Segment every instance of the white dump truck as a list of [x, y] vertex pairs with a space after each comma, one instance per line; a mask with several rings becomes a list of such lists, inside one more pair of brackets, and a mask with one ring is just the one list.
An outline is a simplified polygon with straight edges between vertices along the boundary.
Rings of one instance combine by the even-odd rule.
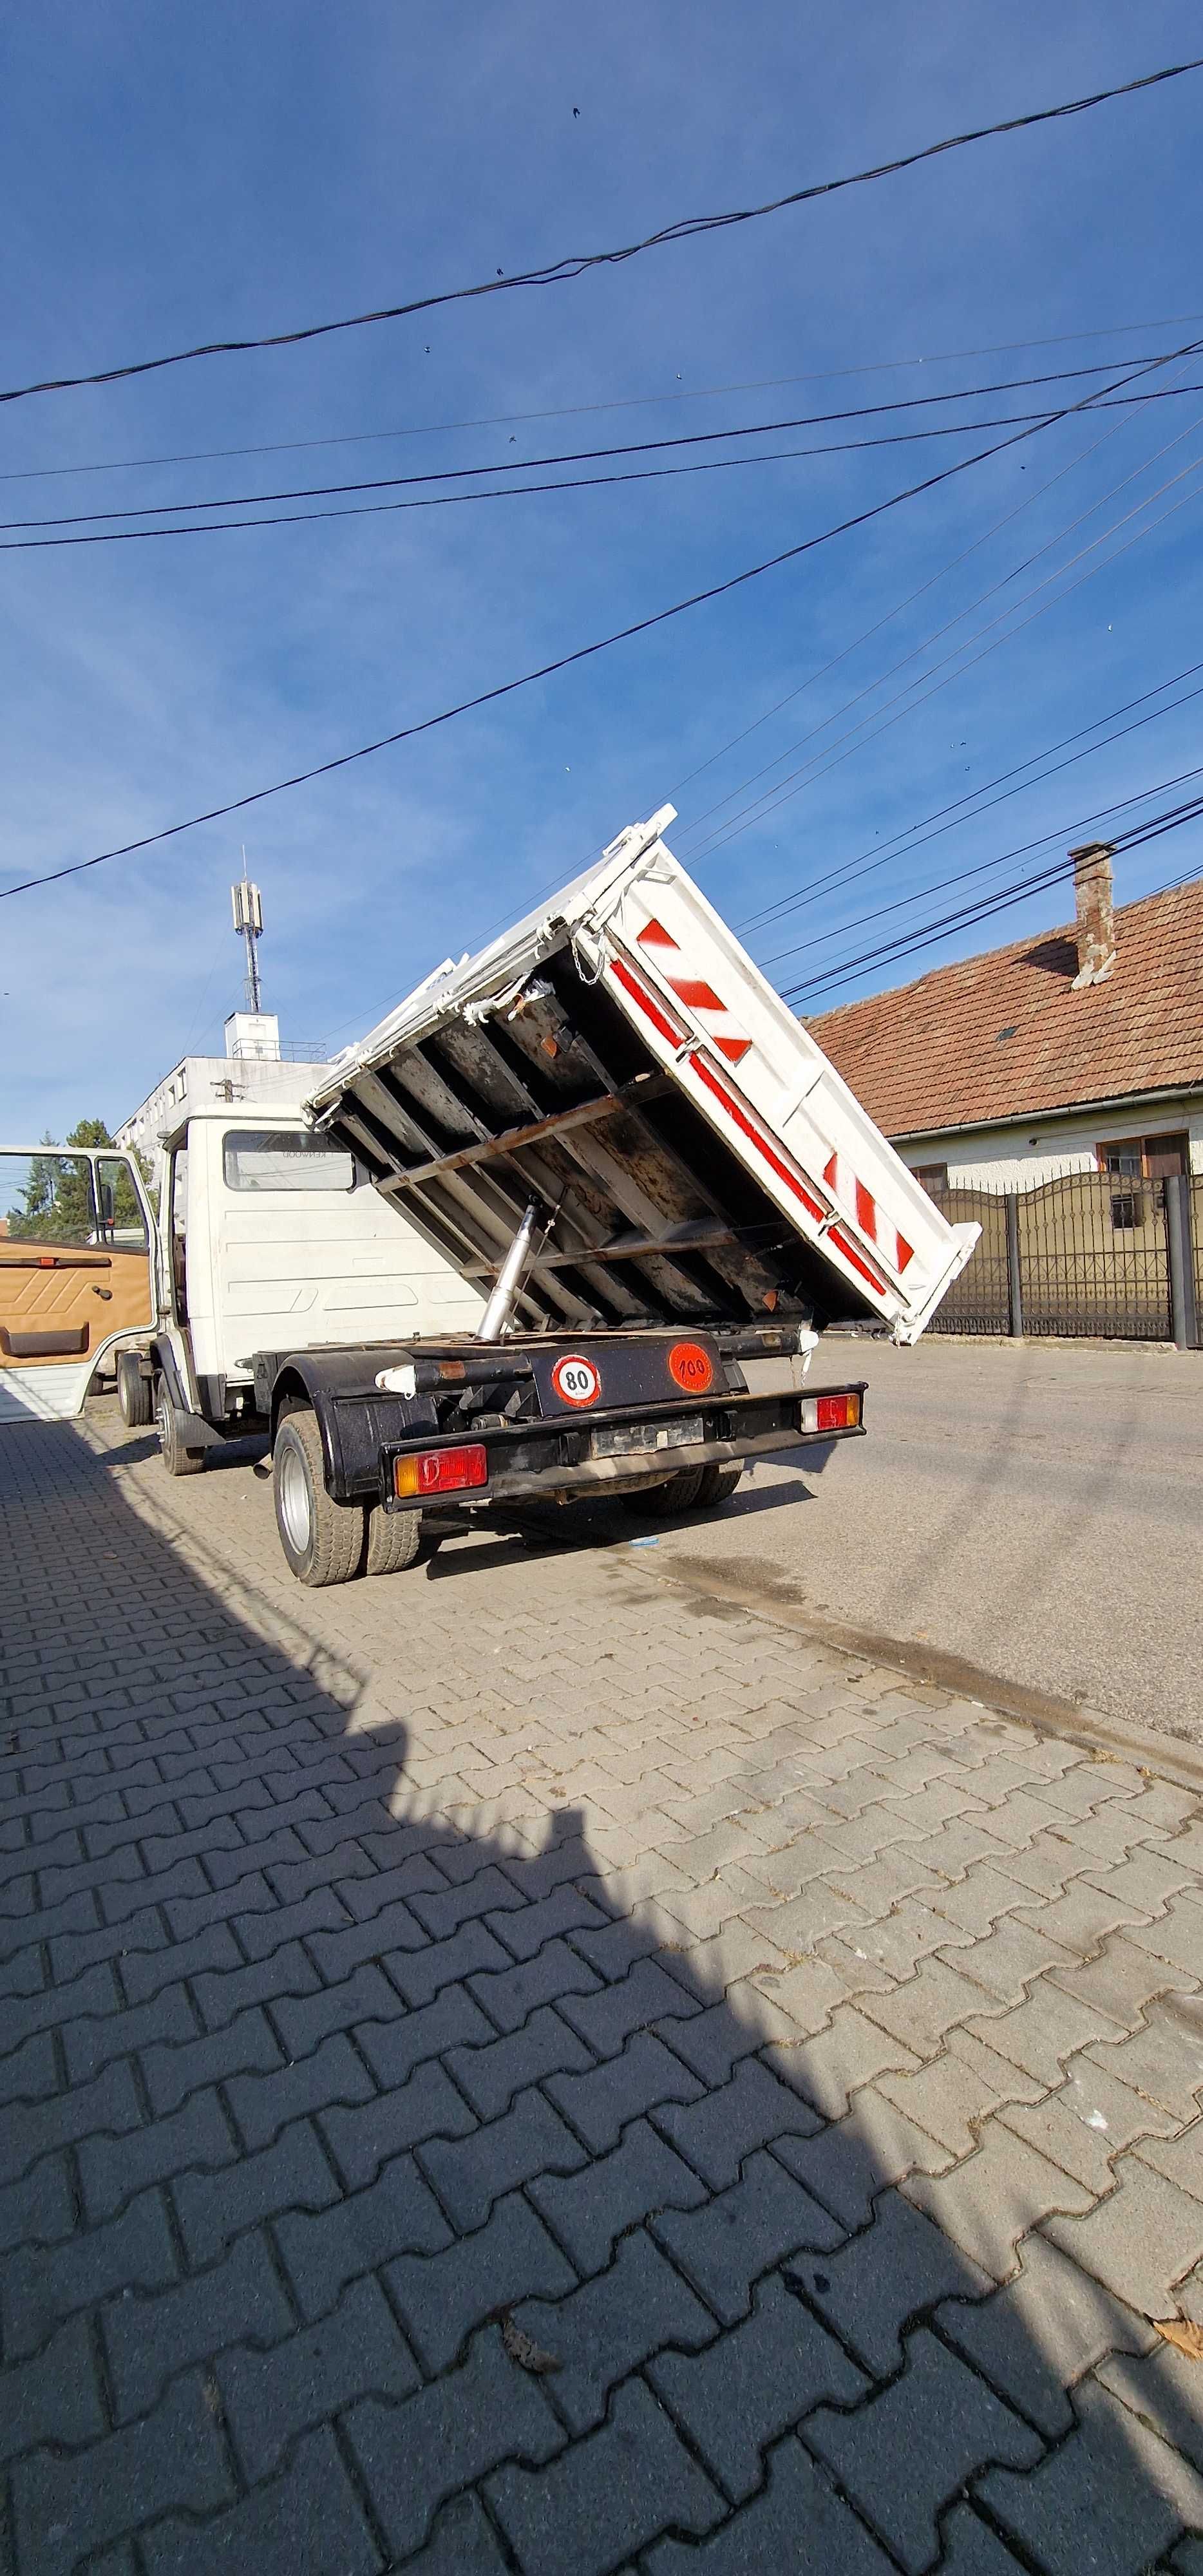
[[706, 1508], [730, 1493], [748, 1459], [863, 1434], [863, 1382], [809, 1388], [806, 1372], [825, 1327], [859, 1321], [913, 1343], [970, 1255], [978, 1228], [949, 1225], [667, 847], [671, 808], [621, 834], [599, 863], [478, 955], [440, 968], [363, 1040], [322, 1068], [295, 1109], [206, 1101], [164, 1135], [153, 1329], [117, 1352], [118, 1388], [127, 1422], [156, 1422], [164, 1465], [176, 1476], [199, 1470], [213, 1441], [254, 1431], [270, 1434], [279, 1540], [294, 1575], [312, 1586], [405, 1567], [422, 1544], [482, 1510], [621, 1495], [660, 1513]]

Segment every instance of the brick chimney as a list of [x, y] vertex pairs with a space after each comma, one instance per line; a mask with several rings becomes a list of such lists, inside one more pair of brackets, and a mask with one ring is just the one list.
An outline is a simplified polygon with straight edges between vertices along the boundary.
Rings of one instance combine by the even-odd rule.
[[1076, 938], [1079, 968], [1071, 989], [1078, 990], [1110, 979], [1117, 961], [1112, 886], [1113, 845], [1097, 842], [1072, 849], [1068, 854], [1074, 863], [1076, 907]]

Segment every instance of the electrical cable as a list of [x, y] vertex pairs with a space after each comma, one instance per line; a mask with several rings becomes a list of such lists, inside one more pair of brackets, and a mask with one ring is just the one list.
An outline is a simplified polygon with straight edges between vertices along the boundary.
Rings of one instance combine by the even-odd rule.
[[[740, 815], [728, 818], [727, 822], [708, 835], [700, 847], [689, 854], [694, 858], [703, 855], [711, 856], [716, 849], [726, 846], [744, 830], [767, 819], [768, 814], [775, 811], [816, 777], [828, 774], [829, 770], [841, 760], [850, 756], [853, 749], [863, 748], [865, 744], [855, 742], [854, 737], [864, 733], [866, 725], [873, 725], [874, 730], [867, 739], [874, 739], [904, 716], [911, 713], [931, 696], [960, 676], [988, 654], [1052, 606], [1057, 605], [1086, 579], [1093, 577], [1094, 572], [1103, 568], [1102, 564], [1093, 566], [1090, 572], [1080, 577], [1078, 582], [1069, 585], [1069, 589], [1058, 593], [1016, 626], [1009, 629], [1007, 634], [996, 638], [968, 661], [960, 661], [959, 657], [983, 636], [990, 633], [991, 628], [1005, 622], [1015, 611], [1063, 576], [1068, 571], [1103, 544], [1132, 518], [1138, 516], [1175, 484], [1198, 470], [1203, 458], [1196, 458], [1160, 487], [1137, 504], [1093, 539], [1066, 563], [1059, 565], [1026, 593], [1007, 603], [1006, 607], [954, 647], [941, 661], [931, 665], [927, 671], [919, 674], [883, 706], [857, 721], [844, 736], [837, 737], [836, 743], [826, 746], [825, 752], [814, 754], [795, 772], [759, 797]], [[801, 740], [813, 739], [815, 734], [826, 730], [827, 726], [881, 686], [908, 662], [915, 659], [967, 615], [999, 591], [1006, 588], [1022, 573], [1071, 533], [1101, 507], [1167, 453], [1185, 437], [1192, 435], [1203, 423], [1195, 421], [1125, 477], [1097, 502], [1035, 552], [1022, 564], [1011, 571], [933, 635], [900, 659], [891, 669], [869, 684], [812, 730], [811, 734]], [[1103, 559], [1104, 563], [1114, 562], [1121, 553], [1160, 523], [1160, 519], [1152, 521], [1146, 529], [1139, 530], [1110, 556]], [[958, 663], [958, 668], [947, 672], [944, 679], [936, 680], [934, 675], [950, 662]], [[1167, 512], [1160, 514], [1162, 519], [1195, 495], [1187, 494]], [[892, 705], [899, 709], [895, 715], [889, 716], [886, 711]], [[922, 689], [922, 694], [916, 698], [913, 693], [917, 689]], [[841, 742], [847, 746], [843, 751], [837, 747]], [[929, 687], [924, 685], [928, 680], [934, 684]], [[806, 889], [800, 889], [796, 892], [804, 893]], [[778, 757], [788, 757], [788, 752]], [[780, 897], [777, 902], [788, 900]], [[768, 767], [777, 766], [776, 761]], [[730, 799], [721, 799], [720, 804]], [[717, 806], [709, 811], [718, 811]], [[909, 704], [899, 702], [910, 700]]]
[[0, 404], [48, 393], [112, 383], [205, 358], [286, 346], [407, 317], [464, 301], [525, 288], [570, 282], [599, 267], [620, 265], [645, 252], [752, 222], [851, 187], [891, 176], [953, 151], [996, 137], [1077, 115], [1203, 69], [1202, 57], [1162, 68], [1106, 89], [948, 137], [867, 169], [812, 184], [753, 207], [679, 219], [634, 242], [605, 251], [571, 255], [509, 277], [500, 270], [490, 279], [326, 322], [246, 338], [210, 341], [182, 350], [79, 375], [51, 378], [0, 391]]
[[[907, 932], [783, 989], [782, 998], [790, 1001], [833, 982], [843, 981], [867, 966], [889, 962], [931, 942], [942, 933], [984, 919], [1072, 872], [1073, 861], [1067, 858], [1046, 869], [1034, 872], [1014, 884]], [[1203, 813], [1203, 793], [1162, 814], [1110, 837], [1112, 850], [1138, 848]], [[1181, 774], [1182, 781], [1203, 775], [1203, 769], [1197, 768]], [[1085, 828], [1083, 823], [1064, 827], [1066, 831]], [[1044, 836], [1046, 843], [1064, 834]]]
[[[1026, 760], [891, 836], [888, 841], [815, 879], [781, 905], [781, 913], [791, 911], [835, 888], [873, 872], [877, 866], [890, 864], [975, 820], [984, 812], [1103, 749], [1203, 694], [1203, 685], [1109, 733], [1094, 743], [1024, 780], [1018, 774], [1096, 731], [1203, 669], [1203, 661], [1173, 675], [1170, 679]], [[755, 926], [765, 930], [780, 928], [780, 919], [772, 913], [758, 917]], [[796, 951], [786, 951], [765, 962], [774, 963]], [[994, 787], [1003, 790], [998, 796], [989, 794]], [[1007, 787], [1006, 780], [1015, 780], [1019, 783]]]
[[[0, 900], [81, 874], [115, 859], [158, 844], [357, 762], [399, 742], [416, 737], [648, 631], [693, 608], [725, 595], [787, 562], [796, 560], [837, 536], [859, 527], [1038, 433], [1030, 427], [969, 458], [961, 458], [930, 476], [765, 560], [590, 643], [413, 724], [198, 814], [93, 856], [0, 889]], [[1089, 395], [1054, 418], [1065, 418], [1088, 407], [1095, 397]]]
[[[1073, 381], [1108, 370], [1099, 367], [1056, 371], [882, 403], [579, 451], [323, 485], [142, 505], [0, 522], [0, 534], [27, 528], [57, 528], [212, 509], [251, 508], [281, 501], [337, 497], [438, 483], [480, 480], [493, 473], [526, 474], [570, 464], [591, 463], [838, 424], [908, 410], [938, 406], [1006, 392]], [[1009, 426], [1044, 416], [1047, 404], [1037, 413], [1014, 416], [1001, 422], [979, 421], [965, 427]], [[1174, 361], [1173, 350], [1124, 364], [1151, 368]], [[1140, 405], [1155, 397], [1144, 393], [1119, 399]], [[1164, 388], [1166, 399], [1200, 388]]]
[[[813, 932], [784, 952], [776, 952], [769, 958], [759, 961], [765, 971], [790, 959], [864, 927], [890, 914], [924, 901], [931, 896], [986, 873], [1016, 853], [1007, 852], [1002, 861], [997, 857], [955, 871], [949, 876], [925, 883], [885, 904], [876, 906], [867, 913], [840, 921], [830, 929]], [[1147, 716], [1087, 751], [1076, 753], [1070, 760], [1056, 764], [1055, 768], [1045, 771], [1026, 785], [1041, 784], [1078, 760], [1092, 756], [1093, 751], [1102, 749], [1153, 720], [1153, 716]], [[1155, 712], [1169, 712], [1203, 694], [1202, 685], [1177, 701], [1169, 708]], [[976, 821], [979, 814], [991, 809], [993, 805], [1007, 800], [1000, 796], [978, 810], [978, 814], [966, 819]], [[1018, 789], [1010, 789], [1009, 796], [1022, 791]], [[1022, 845], [1026, 849], [1040, 844]], [[1058, 838], [1057, 833], [1043, 838]], [[1115, 808], [1104, 808], [1105, 813]]]
[[[618, 410], [711, 399], [748, 391], [777, 390], [802, 383], [821, 382], [1019, 352], [1031, 348], [1067, 346], [1089, 339], [1171, 328], [1203, 319], [1203, 314], [1193, 313], [1125, 325], [1098, 326], [1091, 330], [965, 350], [919, 354], [904, 359], [871, 362], [774, 379], [760, 379], [504, 415], [490, 415], [459, 421], [399, 425], [387, 429], [267, 442], [201, 451], [183, 451], [130, 459], [114, 459], [0, 471], [0, 482], [131, 471], [191, 462], [225, 461], [241, 457], [303, 451], [318, 448], [469, 431], [496, 426], [512, 428], [536, 422], [596, 415]], [[1114, 358], [1082, 372], [1105, 372]]]

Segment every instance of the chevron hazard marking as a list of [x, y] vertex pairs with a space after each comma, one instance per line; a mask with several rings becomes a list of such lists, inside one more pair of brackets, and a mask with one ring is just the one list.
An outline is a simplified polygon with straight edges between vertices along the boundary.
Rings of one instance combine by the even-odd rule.
[[877, 1246], [885, 1263], [901, 1276], [914, 1256], [914, 1247], [903, 1237], [869, 1190], [852, 1169], [846, 1157], [837, 1152], [832, 1154], [824, 1170], [823, 1178], [844, 1209], [853, 1216], [861, 1233]]
[[638, 944], [653, 954], [660, 973], [679, 999], [701, 1022], [719, 1050], [731, 1064], [739, 1063], [753, 1045], [749, 1036], [708, 981], [690, 974], [688, 960], [680, 945], [654, 916], [638, 934]]

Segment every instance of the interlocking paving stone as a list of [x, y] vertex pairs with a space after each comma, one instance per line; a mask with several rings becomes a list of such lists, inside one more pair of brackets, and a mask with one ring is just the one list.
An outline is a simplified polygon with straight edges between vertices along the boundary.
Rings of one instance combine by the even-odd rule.
[[1140, 2576], [1184, 2531], [1203, 2527], [1203, 2478], [1104, 2389], [1087, 2386], [1076, 2403], [1079, 2421], [1073, 2433], [1030, 2476], [1018, 2477], [996, 2468], [975, 2480], [975, 2491], [1008, 2532], [1050, 2576], [1076, 2576], [1083, 2565], [1083, 2532], [1087, 2531], [1092, 2576]]
[[[505, 2354], [498, 2329], [491, 2328], [475, 2340], [466, 2361], [396, 2405], [370, 2398], [350, 2408], [344, 2420], [348, 2442], [391, 2550], [400, 2559], [415, 2550], [426, 2537], [436, 2510], [449, 2496], [511, 2458], [547, 2463], [562, 2447], [566, 2437], [537, 2380], [519, 2369]], [[583, 2560], [570, 2554], [559, 2565], [583, 2565]]]
[[645, 2384], [632, 2379], [617, 2392], [605, 2424], [540, 2474], [510, 2466], [489, 2480], [486, 2492], [526, 2576], [562, 2576], [566, 2566], [585, 2576], [603, 2576], [625, 2552], [638, 2550], [669, 2527], [702, 2533], [721, 2517], [724, 2501], [678, 2438], [668, 2418]]
[[611, 2389], [671, 2344], [690, 2350], [706, 2345], [716, 2334], [714, 2319], [641, 2228], [621, 2240], [612, 2265], [559, 2302], [525, 2301], [513, 2312], [516, 2325], [559, 2362], [552, 2392], [556, 2406], [576, 2436], [602, 2422]]
[[[1094, 2564], [1187, 2563], [1198, 2448], [1197, 2368], [1154, 2337], [1149, 2315], [1203, 2314], [1203, 1840], [1196, 1798], [740, 1614], [710, 1619], [613, 1551], [578, 1548], [567, 1593], [560, 1562], [489, 1540], [439, 1561], [439, 1579], [300, 1596], [280, 1567], [267, 1488], [237, 1463], [188, 1487], [184, 1536], [155, 1466], [87, 1424], [0, 1443], [0, 1648], [29, 1704], [0, 1770], [0, 2091], [13, 2174], [0, 2182], [1, 2445], [12, 2457], [16, 2576], [154, 2576], [195, 2566], [353, 2576], [388, 2559], [431, 2576], [684, 2576], [934, 2565], [946, 2576]], [[527, 2374], [503, 2350], [506, 2311], [561, 2367]]]
[[828, 2251], [840, 2241], [843, 2228], [768, 2152], [748, 2157], [740, 2180], [695, 2213], [662, 2213], [651, 2220], [652, 2233], [725, 2323], [734, 2324], [749, 2311], [752, 2280], [774, 2264], [800, 2250]]
[[790, 2570], [790, 2576], [887, 2576], [894, 2566], [839, 2495], [822, 2469], [795, 2440], [787, 2439], [772, 2452], [766, 2489], [701, 2544], [670, 2539], [659, 2543], [644, 2557], [649, 2576], [766, 2576], [766, 2570]]
[[217, 2425], [205, 2400], [198, 2376], [178, 2381], [151, 2418], [108, 2434], [85, 2454], [38, 2452], [17, 2463], [12, 2472], [13, 2514], [19, 2563], [37, 2571], [37, 2576], [67, 2576], [85, 2551], [93, 2552], [153, 2516], [181, 2507], [194, 2514], [215, 2510], [230, 2498], [231, 2482]]
[[101, 2324], [118, 2422], [150, 2410], [168, 2380], [186, 2365], [204, 2360], [228, 2343], [244, 2339], [266, 2345], [289, 2335], [295, 2321], [264, 2239], [256, 2234], [240, 2238], [226, 2259], [214, 2269], [149, 2298], [125, 2295], [108, 2303], [102, 2313]]
[[909, 2572], [929, 2568], [937, 2556], [937, 2524], [940, 2513], [985, 2460], [997, 2460], [1017, 2469], [1033, 2468], [1044, 2452], [1040, 2438], [992, 2392], [981, 2378], [947, 2351], [925, 2328], [910, 2337], [902, 2376], [849, 2417], [821, 2409], [806, 2420], [805, 2443], [827, 2461], [846, 2492]]
[[273, 2145], [253, 2155], [243, 2155], [228, 2170], [212, 2172], [184, 2171], [172, 2183], [172, 2200], [191, 2263], [202, 2263], [219, 2253], [241, 2230], [278, 2213], [322, 2209], [339, 2198], [339, 2185], [314, 2129], [304, 2120], [285, 2130]]
[[[1065, 2084], [1035, 2104], [1008, 2104], [998, 2111], [998, 2124], [1011, 2129], [1091, 2191], [1101, 2196], [1113, 2186], [1113, 2159], [1134, 2141], [1164, 2135], [1175, 2127], [1173, 2116], [1114, 2079], [1104, 2066], [1084, 2055], [1072, 2060]], [[1203, 2163], [1197, 2180], [1203, 2197]]]
[[140, 2544], [150, 2576], [194, 2576], [199, 2563], [258, 2571], [285, 2567], [296, 2576], [373, 2576], [383, 2563], [331, 2433], [323, 2429], [301, 2442], [283, 2473], [202, 2526], [171, 2517], [161, 2520]]
[[1042, 2221], [1042, 2232], [1115, 2295], [1151, 2318], [1173, 2313], [1172, 2287], [1203, 2257], [1203, 2204], [1187, 2197], [1134, 2152], [1119, 2158], [1115, 2168], [1117, 2190], [1081, 2217], [1051, 2216]]
[[367, 2275], [351, 2285], [326, 2319], [277, 2341], [271, 2351], [257, 2351], [240, 2344], [215, 2364], [227, 2424], [245, 2477], [252, 2483], [271, 2473], [298, 2433], [357, 2399], [377, 2394], [401, 2400], [419, 2387], [421, 2376], [376, 2279]]
[[520, 2192], [498, 2201], [487, 2224], [476, 2233], [427, 2252], [404, 2252], [387, 2265], [386, 2277], [393, 2302], [403, 2320], [410, 2341], [430, 2372], [442, 2371], [456, 2357], [471, 2330], [524, 2296], [566, 2293], [576, 2286], [576, 2276], [566, 2255]]
[[587, 2276], [609, 2262], [616, 2239], [635, 2223], [669, 2209], [688, 2210], [702, 2206], [708, 2197], [707, 2187], [697, 2172], [648, 2121], [636, 2120], [625, 2129], [618, 2146], [569, 2177], [539, 2175], [528, 2186], [528, 2195], [580, 2271]]
[[761, 2483], [763, 2451], [824, 2399], [848, 2405], [865, 2393], [868, 2382], [779, 2272], [759, 2285], [750, 2316], [693, 2356], [674, 2351], [652, 2362], [646, 2374], [731, 2500], [748, 2498]]
[[978, 2300], [959, 2295], [940, 2305], [935, 2318], [941, 2332], [988, 2381], [1053, 2440], [1069, 2430], [1074, 2420], [1066, 2389], [1113, 2351], [1142, 2353], [1154, 2339], [1146, 2321], [1111, 2295], [1036, 2230], [1022, 2244], [1020, 2270], [1007, 2285]]

